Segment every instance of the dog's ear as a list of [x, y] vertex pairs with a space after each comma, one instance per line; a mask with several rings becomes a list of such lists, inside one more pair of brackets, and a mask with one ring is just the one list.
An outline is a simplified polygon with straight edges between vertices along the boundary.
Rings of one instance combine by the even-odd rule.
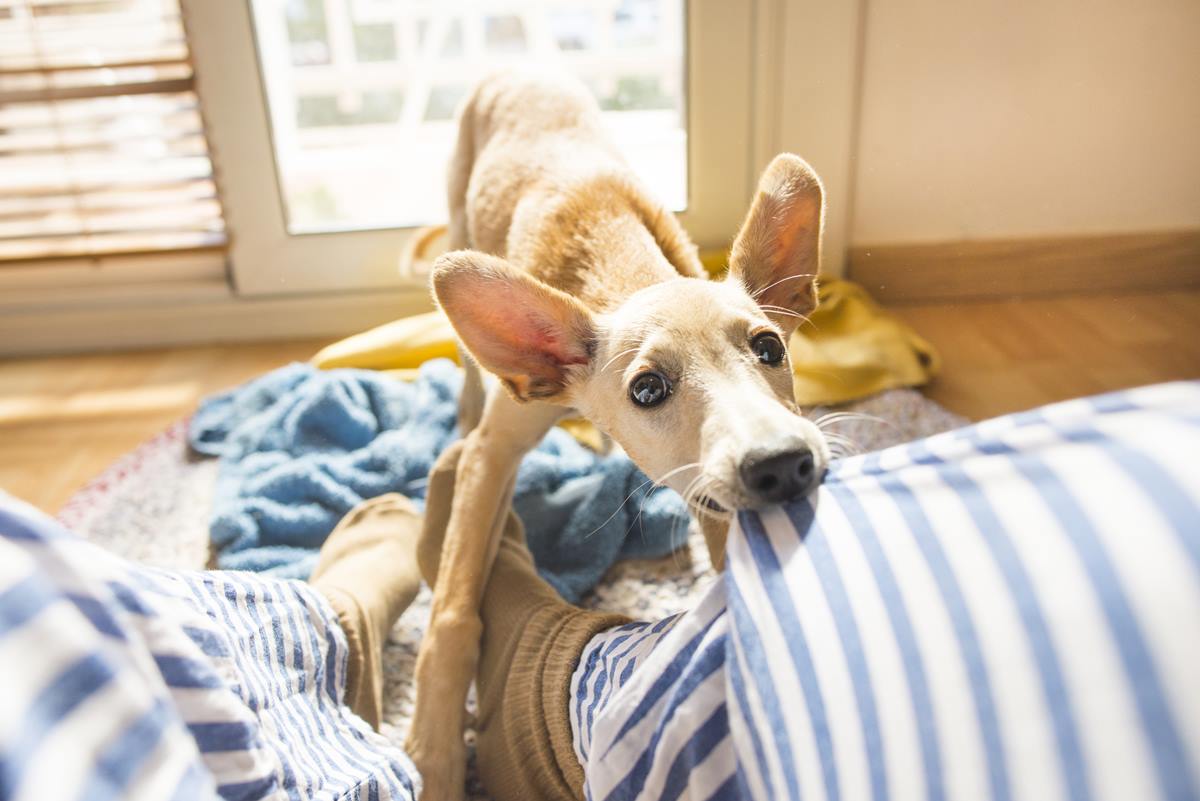
[[788, 153], [777, 155], [761, 176], [752, 205], [731, 250], [729, 279], [739, 282], [746, 290], [784, 330], [790, 332], [800, 320], [794, 315], [808, 315], [816, 306], [816, 280], [819, 267], [821, 234], [823, 221], [823, 187], [814, 170], [800, 157]]
[[500, 258], [473, 251], [455, 251], [437, 258], [430, 275], [435, 296], [465, 346], [484, 369], [498, 376], [517, 400], [556, 400], [563, 394], [574, 372], [590, 362], [594, 346], [595, 322], [587, 309], [574, 298], [529, 276]]

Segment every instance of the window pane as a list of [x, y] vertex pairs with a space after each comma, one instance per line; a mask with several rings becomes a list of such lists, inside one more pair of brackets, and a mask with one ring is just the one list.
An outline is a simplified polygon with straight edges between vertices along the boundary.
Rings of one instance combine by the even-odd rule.
[[466, 0], [253, 0], [257, 45], [267, 93], [282, 190], [291, 233], [421, 225], [445, 220], [445, 171], [455, 137], [453, 114], [474, 80], [494, 69], [534, 62], [576, 74], [595, 93], [613, 135], [633, 167], [655, 194], [676, 211], [685, 208], [687, 193], [682, 0], [494, 0], [483, 6]]

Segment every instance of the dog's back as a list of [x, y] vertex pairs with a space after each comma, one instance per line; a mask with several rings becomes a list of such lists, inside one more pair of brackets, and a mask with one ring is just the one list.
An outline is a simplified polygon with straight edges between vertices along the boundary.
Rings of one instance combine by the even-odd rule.
[[524, 73], [501, 73], [481, 81], [462, 109], [457, 147], [451, 166], [449, 192], [451, 249], [470, 248], [500, 256], [549, 284], [573, 295], [598, 312], [610, 307], [646, 285], [682, 275], [697, 277], [704, 275], [694, 247], [672, 214], [645, 193], [606, 134], [597, 104], [583, 85], [571, 80]]

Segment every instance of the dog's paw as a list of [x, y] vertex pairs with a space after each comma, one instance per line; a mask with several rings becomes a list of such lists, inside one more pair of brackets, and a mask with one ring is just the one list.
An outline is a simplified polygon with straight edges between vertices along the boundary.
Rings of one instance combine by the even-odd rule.
[[465, 777], [466, 751], [461, 739], [456, 744], [449, 747], [429, 747], [418, 738], [411, 735], [405, 745], [405, 749], [416, 767], [421, 778], [422, 789], [419, 796], [419, 801], [465, 801]]

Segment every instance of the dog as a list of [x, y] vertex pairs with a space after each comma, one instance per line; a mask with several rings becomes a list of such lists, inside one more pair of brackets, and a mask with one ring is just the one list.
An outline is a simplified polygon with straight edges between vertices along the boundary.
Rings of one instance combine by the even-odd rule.
[[424, 780], [423, 799], [461, 799], [465, 773], [464, 704], [476, 667], [481, 629], [478, 607], [495, 555], [519, 462], [563, 415], [583, 415], [619, 445], [649, 477], [678, 491], [692, 508], [716, 567], [721, 567], [731, 511], [804, 497], [818, 486], [831, 456], [819, 430], [795, 405], [786, 342], [793, 330], [815, 307], [824, 203], [822, 183], [809, 164], [791, 154], [777, 156], [761, 176], [750, 210], [732, 248], [728, 278], [709, 281], [691, 241], [674, 216], [642, 190], [603, 129], [598, 106], [584, 87], [568, 80], [510, 73], [485, 78], [464, 102], [449, 172], [448, 251], [431, 268], [432, 291], [465, 349], [468, 393], [483, 393], [478, 366], [500, 379], [485, 397], [480, 418], [463, 422], [466, 434], [436, 581], [431, 622], [418, 656], [416, 708], [407, 747]]

